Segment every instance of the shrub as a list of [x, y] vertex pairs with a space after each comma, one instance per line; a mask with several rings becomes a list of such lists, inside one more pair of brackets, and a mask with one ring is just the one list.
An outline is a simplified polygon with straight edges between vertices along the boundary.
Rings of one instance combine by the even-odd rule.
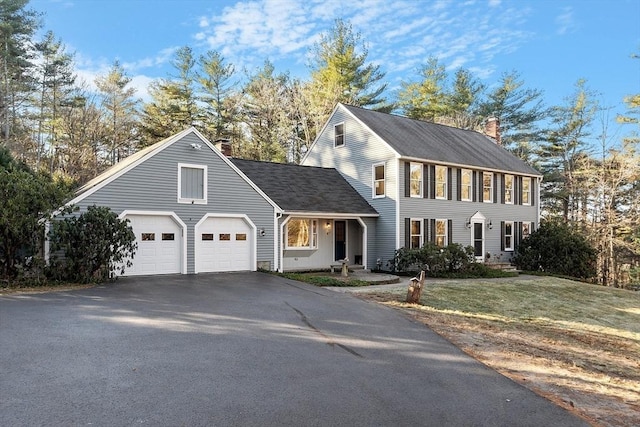
[[569, 228], [566, 224], [554, 222], [544, 222], [540, 228], [522, 241], [518, 247], [513, 261], [516, 266], [522, 270], [539, 271], [585, 279], [595, 276], [596, 272], [596, 251], [587, 241], [585, 237], [576, 231]]
[[78, 216], [72, 216], [53, 222], [50, 236], [52, 253], [56, 255], [52, 263], [52, 274], [60, 279], [76, 281], [83, 283], [106, 280], [114, 277], [117, 272], [124, 273], [124, 269], [132, 265], [131, 260], [137, 248], [134, 234], [126, 219], [121, 221], [108, 207], [102, 207], [90, 206], [86, 212]]
[[33, 172], [25, 165], [14, 160], [6, 148], [0, 147], [0, 277], [9, 280], [14, 280], [20, 275], [29, 275], [33, 269], [37, 274], [39, 268], [43, 263], [40, 252], [42, 242], [44, 238], [44, 223], [54, 209], [60, 205], [69, 192], [68, 185], [54, 180], [49, 176]]
[[474, 263], [474, 249], [470, 246], [464, 247], [458, 243], [451, 244], [446, 247], [440, 247], [428, 241], [422, 248], [401, 248], [396, 251], [393, 259], [389, 262], [389, 266], [393, 272], [412, 273], [416, 273], [422, 270], [426, 271], [432, 276], [443, 275], [446, 273], [460, 273], [470, 268]]

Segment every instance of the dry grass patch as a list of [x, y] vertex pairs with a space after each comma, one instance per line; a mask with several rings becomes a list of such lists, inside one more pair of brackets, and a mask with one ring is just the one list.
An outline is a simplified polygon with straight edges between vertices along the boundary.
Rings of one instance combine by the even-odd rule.
[[487, 365], [583, 417], [595, 425], [610, 426], [640, 425], [640, 293], [601, 287], [551, 277], [529, 278], [436, 281], [425, 286], [420, 305], [405, 304], [406, 289], [390, 292], [358, 293], [363, 297], [403, 310]]

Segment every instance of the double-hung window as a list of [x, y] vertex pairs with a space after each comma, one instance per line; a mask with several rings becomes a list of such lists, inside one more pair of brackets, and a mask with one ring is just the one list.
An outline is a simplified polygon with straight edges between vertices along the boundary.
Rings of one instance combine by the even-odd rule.
[[505, 251], [514, 251], [514, 222], [510, 221], [505, 221], [504, 226], [504, 243], [503, 241]]
[[178, 164], [178, 203], [203, 204], [207, 203], [207, 165]]
[[483, 172], [483, 202], [493, 203], [493, 173], [489, 172]]
[[410, 248], [418, 248], [422, 247], [423, 243], [423, 221], [420, 219], [411, 219], [410, 224], [411, 229], [410, 232]]
[[345, 128], [344, 123], [339, 123], [334, 126], [334, 146], [337, 147], [344, 146], [345, 142]]
[[385, 197], [385, 166], [384, 162], [379, 164], [373, 164], [373, 198]]
[[447, 246], [448, 242], [447, 229], [448, 229], [447, 224], [447, 220], [441, 219], [436, 219], [435, 224], [435, 244], [438, 246], [443, 247]]
[[525, 205], [530, 205], [531, 203], [531, 178], [529, 177], [524, 177], [522, 180], [522, 204]]
[[410, 163], [410, 197], [422, 197], [423, 183], [423, 165], [419, 163]]
[[448, 168], [445, 166], [435, 166], [435, 199], [447, 199], [447, 178]]
[[526, 238], [531, 234], [532, 224], [531, 222], [523, 222], [522, 225], [522, 239]]
[[461, 193], [460, 197], [462, 201], [472, 201], [472, 171], [467, 169], [462, 169], [460, 177], [461, 177], [461, 183], [460, 190], [461, 188]]
[[317, 219], [300, 219], [293, 218], [286, 224], [286, 249], [317, 249], [318, 237]]
[[514, 186], [514, 176], [512, 175], [504, 175], [504, 200], [505, 204], [513, 204]]

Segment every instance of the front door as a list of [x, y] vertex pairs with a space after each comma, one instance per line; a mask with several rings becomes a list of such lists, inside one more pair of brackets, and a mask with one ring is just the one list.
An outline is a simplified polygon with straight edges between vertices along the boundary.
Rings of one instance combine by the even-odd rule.
[[346, 221], [335, 221], [334, 224], [335, 248], [335, 260], [341, 260], [346, 258]]
[[473, 238], [474, 254], [476, 258], [481, 260], [483, 259], [484, 245], [484, 222], [473, 222]]

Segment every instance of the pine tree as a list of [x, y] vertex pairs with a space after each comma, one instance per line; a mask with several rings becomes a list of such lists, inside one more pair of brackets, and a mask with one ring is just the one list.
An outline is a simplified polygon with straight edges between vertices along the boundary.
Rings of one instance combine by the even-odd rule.
[[233, 138], [234, 121], [239, 113], [239, 98], [235, 88], [236, 84], [233, 80], [235, 73], [235, 67], [231, 64], [227, 64], [223, 56], [218, 51], [208, 51], [205, 55], [201, 55], [199, 59], [200, 70], [197, 75], [200, 91], [199, 98], [203, 104], [203, 123], [204, 135], [213, 141], [220, 138]]
[[96, 78], [95, 83], [101, 95], [101, 107], [104, 115], [103, 122], [105, 127], [106, 159], [108, 164], [114, 164], [134, 151], [137, 139], [135, 133], [138, 100], [134, 98], [136, 90], [132, 87], [127, 87], [131, 81], [118, 61], [115, 61], [107, 74]]
[[199, 115], [194, 86], [196, 77], [195, 70], [195, 61], [191, 47], [186, 46], [178, 50], [172, 64], [179, 74], [168, 79], [162, 79], [154, 82], [150, 85], [149, 92], [153, 100], [143, 106], [140, 127], [141, 146], [145, 147], [193, 126], [202, 126]]
[[28, 106], [26, 101], [34, 89], [33, 72], [34, 64], [31, 57], [30, 41], [40, 24], [38, 20], [39, 14], [32, 10], [25, 9], [29, 0], [3, 0], [0, 4], [0, 72], [2, 76], [0, 80], [0, 140], [14, 151], [26, 151], [24, 147], [20, 147], [18, 143], [27, 129], [20, 123]]
[[244, 88], [243, 109], [243, 121], [248, 131], [248, 139], [240, 148], [239, 157], [266, 161], [287, 162], [287, 144], [294, 125], [288, 113], [290, 101], [290, 84], [288, 74], [275, 74], [275, 69], [270, 62], [266, 61], [263, 67], [250, 77]]
[[541, 192], [544, 208], [549, 215], [562, 217], [565, 221], [576, 222], [583, 218], [586, 202], [581, 183], [583, 177], [578, 173], [589, 160], [589, 154], [587, 148], [587, 139], [590, 135], [589, 130], [599, 107], [594, 93], [588, 89], [584, 80], [577, 80], [575, 91], [566, 101], [565, 105], [553, 107], [551, 115], [551, 127], [547, 132], [541, 145], [539, 155], [542, 169], [545, 176]]
[[368, 50], [361, 42], [361, 34], [354, 32], [350, 23], [337, 19], [333, 28], [329, 31], [321, 35], [320, 41], [312, 47], [311, 79], [307, 88], [307, 94], [310, 98], [312, 106], [313, 128], [317, 132], [324, 123], [335, 106], [339, 102], [356, 106], [367, 107], [378, 110], [390, 111], [392, 107], [383, 96], [387, 84], [381, 82], [385, 74], [381, 72], [379, 66], [367, 62]]
[[484, 118], [495, 116], [500, 120], [501, 136], [502, 143], [505, 147], [525, 161], [532, 162], [536, 146], [541, 138], [541, 132], [537, 124], [548, 117], [549, 112], [544, 106], [542, 100], [542, 92], [535, 89], [525, 88], [525, 84], [517, 71], [502, 74], [499, 86], [487, 94], [486, 98], [480, 105], [478, 109], [478, 115]]
[[62, 42], [56, 39], [52, 31], [48, 31], [41, 42], [35, 44], [35, 48], [39, 58], [38, 77], [39, 93], [37, 97], [38, 108], [37, 123], [37, 147], [35, 163], [36, 169], [40, 169], [42, 157], [48, 155], [50, 173], [54, 172], [58, 148], [60, 112], [62, 106], [75, 102], [72, 98], [76, 76], [73, 72], [73, 55], [66, 52], [66, 48]]

